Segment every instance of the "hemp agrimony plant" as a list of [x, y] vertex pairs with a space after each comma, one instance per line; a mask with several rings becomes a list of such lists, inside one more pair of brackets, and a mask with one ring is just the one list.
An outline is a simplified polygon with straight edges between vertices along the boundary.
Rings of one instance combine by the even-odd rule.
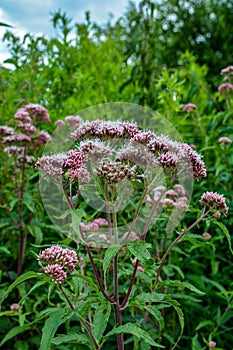
[[[37, 159], [36, 167], [41, 171], [42, 191], [49, 197], [50, 203], [46, 208], [55, 214], [59, 202], [64, 211], [54, 218], [67, 235], [67, 240], [42, 250], [37, 257], [40, 267], [40, 273], [32, 272], [25, 274], [25, 279], [39, 277], [45, 283], [50, 282], [49, 300], [57, 305], [47, 319], [43, 328], [40, 350], [50, 349], [51, 344], [74, 343], [81, 349], [127, 349], [134, 344], [134, 349], [164, 348], [164, 340], [166, 336], [166, 321], [170, 306], [176, 312], [180, 326], [180, 334], [175, 333], [176, 339], [167, 336], [171, 344], [169, 348], [175, 348], [182, 334], [184, 326], [184, 318], [180, 304], [169, 293], [169, 287], [186, 288], [201, 295], [204, 293], [190, 283], [171, 279], [169, 272], [169, 262], [172, 266], [172, 250], [204, 219], [218, 218], [229, 211], [224, 196], [214, 192], [204, 192], [199, 201], [203, 210], [198, 210], [196, 219], [182, 229], [180, 222], [185, 213], [189, 211], [190, 193], [192, 179], [199, 180], [207, 175], [204, 162], [199, 154], [189, 145], [155, 133], [149, 130], [142, 130], [136, 123], [97, 120], [84, 122], [78, 117], [72, 117], [76, 125], [70, 134], [72, 145], [67, 152], [58, 151]], [[61, 131], [65, 125], [61, 120], [56, 123]], [[66, 245], [76, 241], [77, 247], [68, 248]], [[60, 200], [56, 200], [55, 189], [59, 192]], [[61, 334], [61, 325], [65, 325]], [[59, 327], [59, 334], [54, 336]], [[117, 345], [114, 339], [116, 335]]]
[[39, 239], [40, 232], [38, 226], [36, 229], [33, 223], [34, 216], [38, 202], [38, 190], [33, 191], [36, 187], [36, 181], [34, 176], [33, 166], [37, 157], [38, 157], [47, 141], [51, 138], [47, 132], [40, 129], [41, 124], [51, 122], [46, 109], [42, 106], [34, 104], [27, 104], [25, 107], [18, 109], [15, 115], [13, 127], [4, 125], [0, 125], [0, 131], [2, 154], [3, 158], [2, 163], [3, 166], [1, 180], [1, 186], [2, 190], [0, 196], [1, 207], [5, 212], [8, 218], [8, 230], [4, 229], [3, 235], [9, 236], [9, 232], [16, 243], [11, 246], [17, 246], [17, 251], [12, 253], [18, 258], [17, 267], [17, 276], [21, 275], [24, 257], [25, 248], [27, 239], [29, 233], [36, 237], [36, 241], [41, 243], [42, 237]]

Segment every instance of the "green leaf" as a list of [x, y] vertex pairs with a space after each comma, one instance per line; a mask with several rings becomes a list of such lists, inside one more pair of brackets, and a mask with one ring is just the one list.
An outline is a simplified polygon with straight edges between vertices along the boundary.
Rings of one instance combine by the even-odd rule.
[[97, 342], [98, 343], [99, 343], [106, 328], [109, 318], [111, 311], [111, 306], [109, 302], [108, 301], [104, 301], [101, 305], [98, 306], [96, 311], [94, 315], [93, 324], [93, 334]]
[[67, 315], [69, 316], [64, 317], [65, 315], [65, 310], [63, 309], [55, 309], [53, 313], [51, 313], [49, 317], [45, 322], [44, 326], [42, 330], [42, 337], [39, 350], [46, 350], [50, 349], [50, 345], [55, 334], [59, 326], [72, 316], [72, 314]]
[[138, 325], [131, 323], [127, 323], [125, 324], [117, 327], [110, 331], [105, 337], [106, 338], [112, 335], [125, 333], [127, 334], [131, 334], [135, 336], [139, 339], [144, 341], [146, 343], [160, 348], [164, 348], [165, 347], [155, 342], [147, 332], [139, 327]]
[[137, 306], [141, 308], [144, 307], [148, 307], [146, 304], [148, 301], [149, 303], [154, 302], [161, 302], [173, 307], [177, 313], [179, 320], [181, 331], [177, 340], [172, 349], [174, 349], [179, 341], [183, 333], [184, 325], [184, 319], [183, 312], [181, 308], [179, 303], [175, 300], [174, 300], [168, 295], [160, 293], [153, 292], [151, 293], [141, 293], [140, 295], [136, 296], [136, 298], [130, 302], [129, 306], [133, 305]]
[[160, 311], [156, 306], [152, 305], [147, 305], [149, 306], [144, 306], [143, 309], [149, 312], [158, 322], [160, 330], [161, 332], [164, 328], [164, 320], [162, 315]]
[[29, 279], [34, 278], [38, 278], [43, 275], [43, 274], [32, 271], [30, 271], [18, 277], [9, 287], [5, 293], [2, 297], [0, 301], [1, 304], [2, 302], [15, 287], [21, 283]]
[[61, 334], [52, 339], [51, 343], [57, 345], [59, 345], [65, 343], [70, 343], [83, 344], [87, 344], [89, 343], [88, 339], [85, 335], [81, 334], [70, 334], [64, 335], [66, 334]]
[[43, 240], [43, 233], [41, 229], [38, 225], [28, 225], [27, 228], [32, 236], [35, 237], [35, 243], [36, 245], [40, 245]]
[[31, 325], [25, 325], [23, 326], [18, 326], [11, 329], [5, 336], [2, 340], [0, 344], [0, 347], [6, 342], [14, 337], [19, 334], [24, 332], [25, 331], [30, 329], [31, 327]]
[[109, 265], [112, 259], [118, 252], [121, 248], [122, 246], [118, 244], [114, 244], [116, 245], [111, 246], [106, 250], [103, 262], [103, 266], [104, 276], [106, 276], [106, 272]]
[[177, 280], [165, 280], [167, 281], [159, 282], [160, 287], [161, 286], [170, 287], [176, 287], [187, 288], [192, 291], [198, 293], [196, 294], [205, 295], [206, 293], [201, 291], [190, 283], [184, 281], [184, 282]]
[[214, 220], [213, 223], [215, 224], [222, 230], [226, 237], [229, 245], [229, 248], [232, 254], [233, 254], [233, 251], [231, 243], [231, 235], [230, 235], [228, 230], [224, 224], [220, 222], [219, 222], [216, 220]]
[[97, 294], [100, 294], [99, 289], [97, 284], [93, 282], [93, 278], [83, 275], [77, 273], [73, 273], [72, 276], [72, 277], [79, 278], [86, 282], [94, 289]]
[[131, 242], [126, 244], [127, 247], [131, 254], [138, 259], [143, 266], [147, 265], [152, 259], [150, 254], [147, 249], [151, 247], [151, 244], [147, 243], [143, 241], [138, 241], [136, 242]]
[[83, 209], [79, 209], [81, 210], [71, 211], [72, 221], [72, 225], [74, 232], [70, 234], [69, 233], [69, 237], [77, 241], [77, 238], [81, 243], [86, 244], [81, 235], [79, 227], [81, 220], [85, 213]]

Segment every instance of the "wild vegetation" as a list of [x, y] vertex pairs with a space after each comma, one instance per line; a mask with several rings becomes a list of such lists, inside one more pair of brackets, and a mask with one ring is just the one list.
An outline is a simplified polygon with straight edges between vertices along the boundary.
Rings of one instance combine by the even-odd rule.
[[[90, 13], [86, 13], [86, 23], [77, 23], [60, 10], [53, 13], [51, 20], [55, 33], [53, 37], [37, 37], [29, 33], [21, 40], [8, 26], [2, 40], [8, 45], [9, 57], [0, 68], [1, 157], [0, 234], [0, 303], [0, 347], [7, 349], [104, 349], [207, 349], [232, 350], [232, 258], [233, 196], [232, 187], [233, 145], [233, 63], [232, 58], [233, 34], [228, 24], [233, 22], [233, 6], [230, 1], [178, 0], [156, 1], [142, 0], [138, 6], [130, 2], [126, 13], [115, 21], [110, 17], [103, 26], [93, 22]], [[98, 196], [97, 207], [90, 204], [96, 192]], [[100, 211], [100, 203], [106, 207]]]

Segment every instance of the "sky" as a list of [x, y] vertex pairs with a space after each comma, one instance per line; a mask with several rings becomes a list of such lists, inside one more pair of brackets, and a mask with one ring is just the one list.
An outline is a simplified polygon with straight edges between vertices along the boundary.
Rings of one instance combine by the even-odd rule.
[[[12, 31], [21, 36], [29, 32], [33, 34], [44, 34], [51, 35], [55, 34], [54, 30], [50, 21], [51, 17], [50, 12], [54, 13], [56, 10], [60, 9], [75, 20], [73, 22], [83, 22], [85, 19], [85, 12], [90, 11], [92, 21], [95, 21], [100, 24], [106, 22], [109, 18], [109, 13], [113, 14], [113, 20], [119, 18], [127, 10], [128, 0], [0, 0], [0, 22], [6, 23], [11, 25], [14, 27]], [[0, 64], [9, 56], [6, 46], [0, 41]], [[1, 40], [6, 29], [4, 27], [0, 27], [0, 38]], [[139, 0], [134, 0], [135, 3], [139, 3]]]

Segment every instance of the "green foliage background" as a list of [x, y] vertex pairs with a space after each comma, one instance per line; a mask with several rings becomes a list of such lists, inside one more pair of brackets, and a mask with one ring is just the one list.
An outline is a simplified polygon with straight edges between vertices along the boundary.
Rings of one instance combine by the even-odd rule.
[[[206, 344], [210, 333], [214, 336], [218, 349], [231, 350], [233, 345], [232, 326], [232, 276], [233, 266], [229, 243], [232, 237], [233, 182], [232, 178], [233, 156], [233, 144], [219, 144], [218, 139], [223, 136], [233, 139], [233, 94], [226, 96], [219, 94], [218, 87], [223, 81], [221, 69], [233, 64], [233, 32], [230, 27], [233, 22], [233, 2], [221, 0], [174, 0], [158, 1], [142, 0], [138, 6], [130, 2], [126, 13], [114, 23], [111, 19], [102, 26], [91, 21], [91, 14], [87, 13], [85, 23], [77, 23], [60, 10], [52, 14], [52, 24], [57, 34], [53, 37], [36, 37], [27, 33], [22, 41], [8, 29], [2, 39], [8, 45], [9, 57], [6, 61], [13, 68], [0, 67], [0, 108], [1, 124], [13, 125], [16, 110], [28, 103], [40, 103], [48, 109], [52, 122], [46, 129], [51, 132], [55, 129], [54, 122], [88, 107], [101, 103], [122, 101], [148, 106], [173, 124], [187, 143], [195, 145], [197, 151], [202, 153], [208, 172], [208, 177], [195, 185], [192, 200], [193, 207], [197, 207], [200, 196], [207, 190], [216, 191], [226, 196], [229, 209], [228, 217], [221, 219], [221, 224], [203, 223], [185, 241], [180, 244], [167, 267], [167, 273], [174, 279], [185, 278], [207, 294], [200, 297], [181, 288], [169, 287], [169, 293], [181, 303], [185, 319], [185, 329], [177, 348], [197, 350], [208, 348]], [[1, 288], [2, 294], [16, 277], [17, 237], [16, 229], [11, 226], [2, 206], [0, 210], [1, 237]], [[35, 210], [34, 228], [30, 233], [23, 268], [24, 272], [38, 269], [30, 244], [47, 244], [65, 240], [62, 234], [56, 232], [39, 203]], [[14, 326], [24, 324], [23, 318], [27, 316], [31, 323], [34, 313], [40, 313], [39, 303], [46, 307], [46, 287], [41, 286], [40, 292], [24, 303], [25, 313], [19, 321], [16, 316], [2, 314], [0, 321], [1, 338]], [[16, 336], [4, 345], [6, 349], [38, 349], [42, 325], [39, 320], [38, 327], [24, 325], [25, 331], [21, 337]], [[178, 323], [175, 310], [167, 318], [167, 328], [164, 333], [166, 349], [170, 348], [169, 338], [177, 336]], [[4, 160], [1, 154], [2, 174], [1, 191], [14, 192], [14, 184], [4, 179]], [[192, 102], [199, 108], [193, 113], [182, 112], [183, 105]], [[213, 236], [209, 242], [200, 239], [202, 232], [208, 232]], [[11, 296], [2, 309], [4, 313], [14, 301], [15, 296]], [[28, 288], [20, 286], [17, 292], [21, 297], [25, 296]], [[196, 217], [194, 212], [185, 219], [187, 223]], [[52, 349], [63, 349], [62, 345], [53, 345]], [[142, 347], [135, 340], [135, 350]], [[65, 349], [78, 349], [70, 344]], [[32, 185], [28, 190], [28, 197], [32, 194]], [[141, 277], [142, 286], [148, 282]], [[87, 349], [81, 345], [79, 349]]]

